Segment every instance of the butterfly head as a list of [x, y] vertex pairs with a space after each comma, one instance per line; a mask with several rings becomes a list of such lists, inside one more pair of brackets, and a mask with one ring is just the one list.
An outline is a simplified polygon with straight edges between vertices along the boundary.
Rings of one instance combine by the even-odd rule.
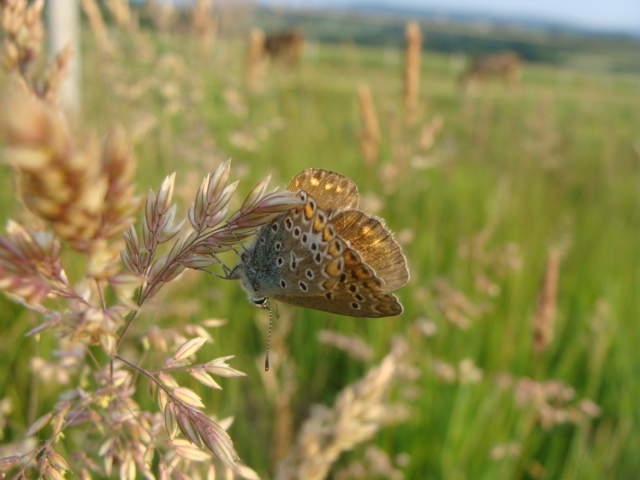
[[240, 263], [232, 270], [227, 278], [240, 280], [240, 285], [247, 294], [249, 301], [258, 308], [269, 309], [268, 301], [269, 297], [260, 293], [260, 282], [251, 250], [245, 250], [240, 255]]
[[264, 309], [268, 309], [268, 297], [255, 297], [249, 294], [249, 298], [252, 303], [253, 303], [255, 307]]

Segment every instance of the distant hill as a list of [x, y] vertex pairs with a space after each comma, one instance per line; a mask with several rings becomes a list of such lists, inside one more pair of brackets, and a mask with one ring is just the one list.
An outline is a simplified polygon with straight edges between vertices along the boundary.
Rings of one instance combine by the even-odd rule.
[[607, 30], [583, 27], [566, 22], [540, 17], [536, 17], [505, 13], [496, 13], [445, 8], [423, 7], [390, 6], [389, 2], [361, 1], [349, 3], [344, 7], [333, 7], [337, 10], [341, 8], [353, 12], [365, 12], [371, 14], [401, 16], [425, 19], [439, 19], [445, 21], [472, 24], [487, 24], [499, 27], [513, 27], [534, 30], [561, 31], [568, 33], [573, 33], [619, 37], [636, 37], [640, 40], [640, 24], [635, 29], [623, 30]]
[[593, 70], [625, 72], [640, 72], [640, 36], [629, 33], [594, 31], [551, 21], [497, 15], [429, 9], [415, 9], [404, 7], [383, 6], [379, 4], [361, 2], [348, 7], [315, 9], [309, 8], [275, 8], [261, 3], [254, 11], [254, 23], [268, 32], [294, 27], [304, 31], [309, 38], [328, 43], [351, 42], [362, 45], [390, 47], [401, 47], [404, 41], [404, 27], [408, 19], [418, 20], [426, 36], [424, 49], [445, 53], [463, 54], [469, 56], [500, 50], [514, 50], [524, 57], [527, 61], [569, 65]]

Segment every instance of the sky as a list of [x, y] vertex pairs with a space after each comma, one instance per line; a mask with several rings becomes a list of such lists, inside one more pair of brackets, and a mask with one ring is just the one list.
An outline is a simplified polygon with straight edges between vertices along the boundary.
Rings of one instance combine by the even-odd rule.
[[372, 3], [416, 8], [441, 9], [445, 11], [453, 11], [475, 13], [484, 13], [530, 17], [533, 20], [550, 20], [574, 26], [600, 30], [640, 33], [640, 0], [453, 0], [259, 0], [259, 3], [277, 5], [289, 5], [299, 7], [328, 7], [345, 6], [361, 3]]

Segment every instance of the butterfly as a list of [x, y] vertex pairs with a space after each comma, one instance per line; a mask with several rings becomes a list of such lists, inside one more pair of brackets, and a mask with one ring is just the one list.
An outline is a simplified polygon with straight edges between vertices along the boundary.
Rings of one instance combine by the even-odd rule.
[[239, 279], [250, 300], [259, 307], [271, 299], [293, 305], [346, 316], [371, 318], [400, 315], [404, 309], [394, 294], [388, 293], [405, 285], [409, 279], [407, 262], [402, 250], [383, 220], [358, 210], [359, 199], [357, 185], [348, 177], [326, 170], [313, 168], [305, 170], [294, 177], [287, 189], [296, 192], [303, 203], [290, 211], [283, 213], [259, 229], [253, 244], [241, 253], [239, 262], [227, 278]]

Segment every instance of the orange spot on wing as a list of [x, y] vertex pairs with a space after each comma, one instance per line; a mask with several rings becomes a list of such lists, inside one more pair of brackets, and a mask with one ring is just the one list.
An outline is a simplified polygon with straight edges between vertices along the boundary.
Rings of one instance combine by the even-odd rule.
[[307, 219], [311, 219], [313, 215], [314, 210], [310, 203], [308, 203], [304, 205], [304, 210], [305, 216]]
[[359, 264], [360, 260], [358, 256], [354, 251], [350, 250], [344, 253], [345, 265], [348, 267], [353, 267]]
[[324, 225], [324, 224], [320, 219], [318, 216], [316, 216], [313, 222], [313, 229], [314, 233], [317, 233], [321, 231]]
[[327, 264], [325, 268], [325, 273], [331, 277], [334, 277], [341, 273], [342, 269], [340, 268], [341, 260], [340, 258], [336, 258]]
[[331, 256], [335, 257], [336, 256], [340, 253], [339, 241], [337, 240], [336, 240], [329, 245], [328, 252]]
[[363, 265], [357, 265], [353, 270], [353, 274], [355, 278], [359, 280], [363, 280], [370, 276], [370, 273], [368, 268]]
[[338, 281], [338, 279], [337, 278], [333, 278], [328, 280], [327, 280], [322, 283], [322, 288], [326, 291], [328, 291], [333, 290], [333, 289]]
[[327, 242], [333, 238], [333, 233], [329, 226], [326, 226], [323, 231], [323, 235], [322, 237], [324, 242]]
[[370, 278], [364, 282], [365, 287], [369, 289], [370, 290], [379, 290], [381, 286], [381, 282], [374, 278]]

